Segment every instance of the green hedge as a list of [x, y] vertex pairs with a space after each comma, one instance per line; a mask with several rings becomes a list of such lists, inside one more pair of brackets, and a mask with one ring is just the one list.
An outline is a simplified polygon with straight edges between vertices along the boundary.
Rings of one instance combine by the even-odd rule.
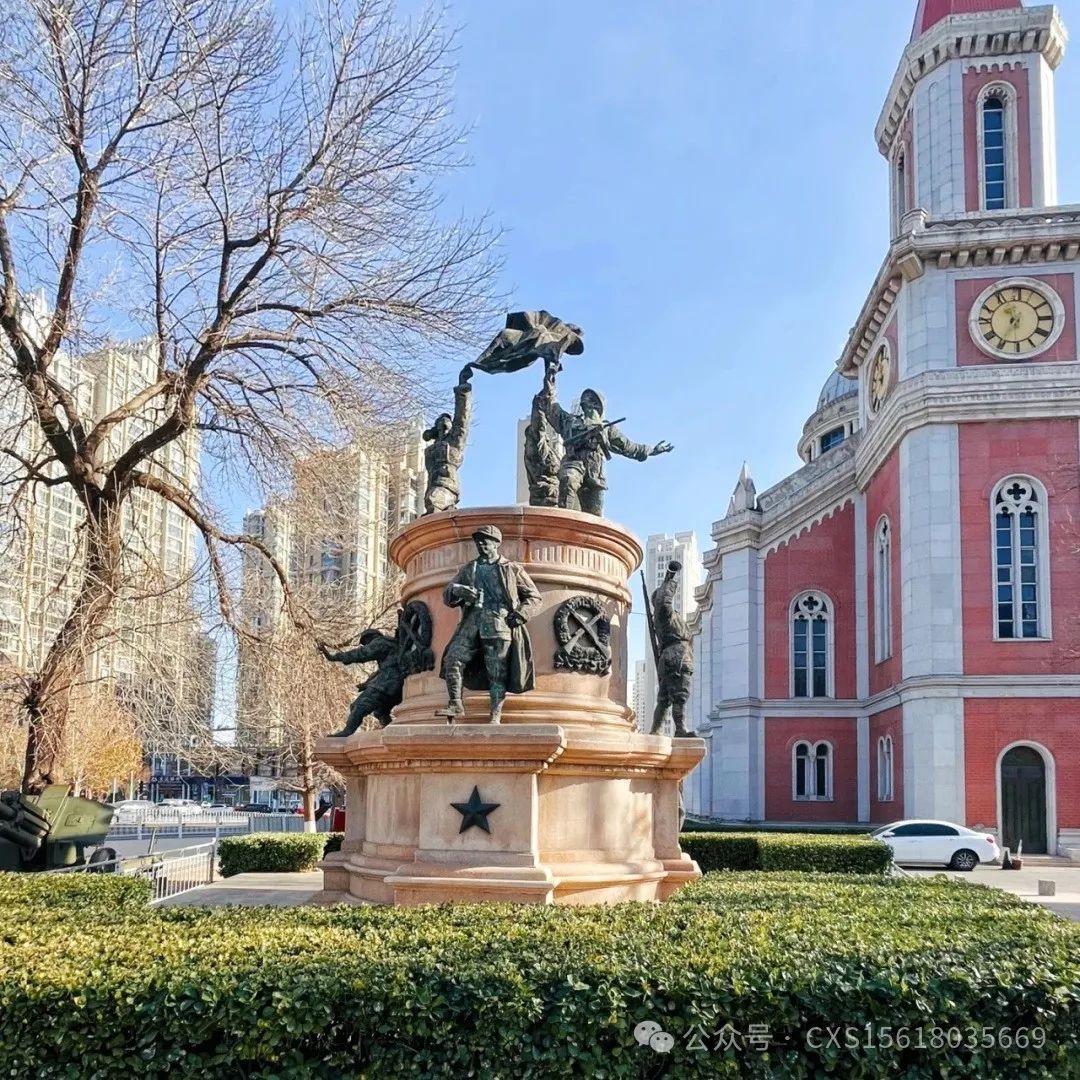
[[340, 850], [343, 833], [255, 833], [248, 835], [220, 839], [218, 847], [220, 871], [224, 878], [247, 872], [294, 872], [314, 870], [326, 852]]
[[694, 832], [753, 833], [770, 832], [827, 835], [866, 835], [881, 826], [877, 824], [867, 823], [855, 825], [824, 825], [813, 823], [800, 824], [796, 823], [772, 824], [768, 823], [718, 822], [695, 818], [688, 814], [685, 823], [684, 830]]
[[887, 845], [864, 836], [818, 835], [814, 834], [685, 832], [680, 835], [681, 848], [697, 861], [703, 871], [726, 870], [794, 870], [816, 872], [878, 874], [884, 873], [891, 865], [891, 853]]
[[[378, 1077], [754, 1077], [772, 1080], [817, 1077], [1075, 1077], [1080, 1030], [1080, 928], [998, 891], [948, 880], [757, 873], [713, 875], [677, 893], [670, 903], [561, 908], [511, 906], [164, 909], [89, 903], [62, 879], [39, 880], [37, 899], [0, 879], [0, 1075], [21, 1077], [296, 1078]], [[666, 1056], [634, 1040], [635, 1025], [653, 1020], [674, 1040]], [[990, 1042], [975, 1049], [932, 1047], [951, 1030]], [[825, 1028], [841, 1025], [857, 1033], [854, 1045], [830, 1045]], [[764, 1050], [746, 1044], [751, 1024], [768, 1035]], [[726, 1023], [741, 1044], [714, 1050]], [[866, 1046], [867, 1024], [878, 1046]]]
[[0, 872], [0, 902], [3, 906], [0, 919], [11, 921], [5, 913], [17, 908], [35, 914], [53, 908], [76, 908], [95, 918], [104, 913], [116, 911], [126, 912], [143, 910], [151, 898], [152, 888], [148, 880], [116, 874], [69, 873], [61, 874], [45, 874], [34, 872]]

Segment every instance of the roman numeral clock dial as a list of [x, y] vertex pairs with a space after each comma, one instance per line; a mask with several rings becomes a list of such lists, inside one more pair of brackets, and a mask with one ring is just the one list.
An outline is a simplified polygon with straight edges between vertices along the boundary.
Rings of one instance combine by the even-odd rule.
[[996, 358], [1008, 360], [1025, 359], [1047, 350], [1060, 336], [1064, 321], [1064, 307], [1056, 292], [1044, 283], [1028, 279], [1016, 279], [996, 283], [981, 294], [972, 309], [969, 325], [972, 337], [981, 350]]

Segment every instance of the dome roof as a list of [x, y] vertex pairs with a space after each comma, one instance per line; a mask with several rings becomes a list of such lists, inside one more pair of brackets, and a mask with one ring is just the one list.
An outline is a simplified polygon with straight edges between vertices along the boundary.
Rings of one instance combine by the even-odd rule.
[[857, 393], [858, 385], [856, 380], [843, 375], [839, 370], [834, 370], [825, 383], [819, 396], [817, 406], [817, 412], [842, 399]]

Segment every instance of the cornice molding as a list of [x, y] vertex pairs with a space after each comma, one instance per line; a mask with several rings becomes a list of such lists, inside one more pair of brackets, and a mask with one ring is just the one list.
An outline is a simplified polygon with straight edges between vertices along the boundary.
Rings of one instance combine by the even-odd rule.
[[911, 210], [901, 221], [901, 234], [893, 241], [846, 343], [837, 365], [843, 374], [853, 376], [872, 350], [888, 318], [903, 282], [920, 279], [929, 267], [944, 270], [974, 267], [1000, 268], [1003, 277], [1019, 268], [1074, 261], [1080, 256], [1080, 204], [1053, 208], [1014, 210], [1004, 214], [966, 213], [931, 219], [923, 209]]
[[863, 433], [855, 454], [854, 483], [861, 492], [907, 433], [923, 425], [1001, 420], [1080, 417], [1080, 364], [1073, 362], [1019, 362], [986, 364], [926, 372], [900, 382]]
[[1080, 698], [1080, 673], [1057, 675], [958, 675], [923, 676], [906, 679], [892, 687], [863, 699], [765, 699], [754, 697], [725, 699], [709, 710], [702, 719], [700, 730], [706, 731], [727, 719], [751, 717], [766, 720], [773, 718], [857, 718], [878, 713], [911, 701], [928, 699], [1001, 698]]
[[908, 108], [916, 83], [940, 66], [954, 59], [996, 58], [1029, 54], [1042, 55], [1053, 71], [1060, 64], [1069, 37], [1055, 7], [1047, 5], [1025, 9], [953, 15], [943, 20], [908, 45], [902, 56], [875, 129], [875, 136], [880, 153], [888, 157]]

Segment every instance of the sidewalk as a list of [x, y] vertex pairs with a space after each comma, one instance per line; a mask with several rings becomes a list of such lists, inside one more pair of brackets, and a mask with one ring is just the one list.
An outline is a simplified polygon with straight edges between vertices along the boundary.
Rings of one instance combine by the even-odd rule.
[[[1025, 860], [1024, 868], [1017, 871], [1004, 871], [996, 866], [980, 866], [970, 873], [909, 868], [912, 876], [923, 877], [943, 873], [958, 880], [1000, 889], [1042, 906], [1062, 917], [1080, 922], [1080, 866], [1064, 860], [1046, 858], [1033, 865]], [[1052, 897], [1038, 896], [1038, 880], [1053, 880], [1056, 884], [1056, 895]]]
[[163, 901], [161, 907], [197, 906], [202, 907], [214, 907], [230, 905], [253, 906], [300, 906], [308, 903], [314, 895], [322, 889], [323, 875], [321, 869], [298, 873], [246, 873], [216, 880], [213, 884], [189, 891]]

